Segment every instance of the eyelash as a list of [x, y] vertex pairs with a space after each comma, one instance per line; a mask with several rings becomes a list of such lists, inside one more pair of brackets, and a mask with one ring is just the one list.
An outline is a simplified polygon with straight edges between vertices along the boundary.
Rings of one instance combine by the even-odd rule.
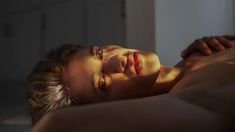
[[[105, 79], [105, 75], [106, 74], [102, 73], [99, 78], [98, 86], [100, 90], [101, 91], [107, 94], [108, 94], [108, 91]], [[102, 62], [103, 60], [103, 50], [100, 46], [96, 51], [96, 54], [97, 58], [101, 60]]]

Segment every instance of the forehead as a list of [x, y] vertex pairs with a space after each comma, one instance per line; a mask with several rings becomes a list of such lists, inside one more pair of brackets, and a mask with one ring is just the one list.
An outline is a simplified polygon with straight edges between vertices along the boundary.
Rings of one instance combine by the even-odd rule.
[[90, 52], [88, 48], [81, 51], [78, 51], [71, 59], [65, 70], [64, 79], [66, 83], [70, 90], [69, 90], [71, 95], [77, 97], [77, 96], [83, 98], [90, 98], [94, 96], [94, 90], [92, 86], [91, 81], [93, 78], [93, 73], [98, 70], [97, 67], [92, 66], [95, 65], [96, 61], [93, 56], [90, 55]]

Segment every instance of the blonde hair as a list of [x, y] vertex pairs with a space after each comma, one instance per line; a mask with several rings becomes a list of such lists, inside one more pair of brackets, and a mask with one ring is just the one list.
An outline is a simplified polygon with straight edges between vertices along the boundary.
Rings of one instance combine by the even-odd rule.
[[26, 94], [29, 106], [29, 111], [32, 118], [32, 123], [33, 125], [45, 114], [51, 111], [71, 106], [73, 101], [69, 94], [68, 93], [68, 89], [63, 83], [63, 74], [65, 66], [69, 63], [69, 60], [73, 54], [79, 50], [84, 49], [79, 45], [69, 44], [65, 44], [49, 52], [49, 54], [43, 59], [37, 63], [32, 72], [29, 76], [27, 80], [27, 87]]

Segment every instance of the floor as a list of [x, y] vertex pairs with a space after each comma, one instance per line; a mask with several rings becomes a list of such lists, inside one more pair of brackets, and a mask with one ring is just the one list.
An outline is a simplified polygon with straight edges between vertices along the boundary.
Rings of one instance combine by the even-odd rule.
[[25, 87], [22, 85], [16, 85], [8, 84], [6, 85], [1, 85], [0, 94], [0, 131], [3, 132], [25, 132], [30, 131], [31, 126], [30, 123], [30, 118], [27, 112], [26, 97], [25, 99], [24, 91]]

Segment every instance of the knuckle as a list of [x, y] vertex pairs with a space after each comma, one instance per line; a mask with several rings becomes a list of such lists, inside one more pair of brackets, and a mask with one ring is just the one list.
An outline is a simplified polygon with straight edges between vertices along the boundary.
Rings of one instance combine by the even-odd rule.
[[202, 38], [202, 40], [206, 40], [210, 37], [206, 36]]
[[205, 49], [209, 48], [208, 47], [206, 43], [202, 43], [201, 48]]

